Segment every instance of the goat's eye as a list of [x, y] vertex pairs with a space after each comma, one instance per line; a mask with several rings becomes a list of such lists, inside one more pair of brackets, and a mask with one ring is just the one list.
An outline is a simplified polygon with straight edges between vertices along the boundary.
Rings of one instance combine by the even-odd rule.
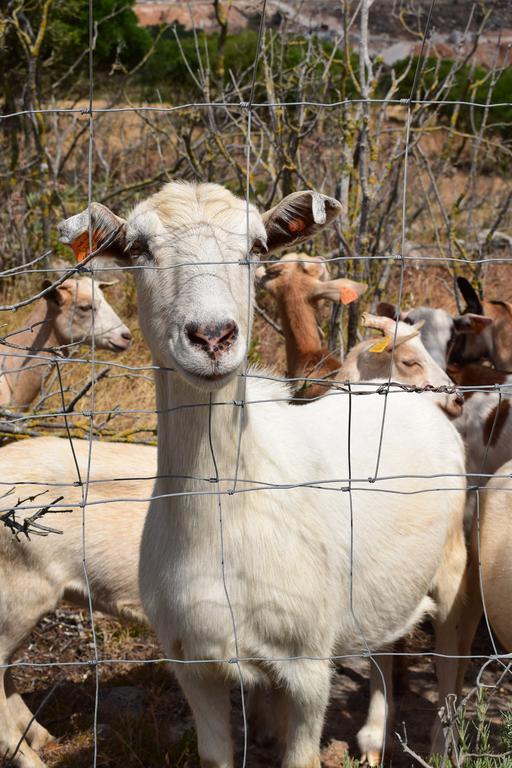
[[402, 360], [403, 364], [407, 367], [412, 367], [416, 366], [421, 367], [420, 363], [414, 360]]
[[150, 258], [151, 256], [149, 245], [146, 239], [138, 238], [131, 244], [129, 248], [129, 253], [133, 258], [140, 257]]
[[94, 307], [90, 304], [86, 304], [84, 305], [79, 305], [79, 309], [82, 311], [87, 312], [92, 310], [93, 308]]

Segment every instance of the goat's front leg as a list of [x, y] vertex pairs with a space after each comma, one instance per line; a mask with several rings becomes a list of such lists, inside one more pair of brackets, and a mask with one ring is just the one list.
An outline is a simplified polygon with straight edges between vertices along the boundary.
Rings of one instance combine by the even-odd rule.
[[44, 764], [35, 752], [31, 748], [23, 737], [23, 732], [19, 729], [9, 706], [5, 692], [4, 681], [6, 668], [0, 668], [0, 758], [4, 758], [10, 761], [9, 763], [17, 768], [45, 768]]
[[286, 672], [280, 671], [280, 676], [284, 681], [283, 693], [287, 727], [285, 751], [281, 768], [320, 768], [320, 741], [330, 688], [330, 669], [327, 661], [298, 660], [283, 663], [287, 665]]
[[11, 712], [13, 720], [33, 750], [39, 751], [50, 742], [55, 740], [48, 730], [38, 723], [34, 716], [17, 691], [11, 674], [11, 670], [7, 669], [5, 674], [4, 683], [8, 706]]
[[175, 673], [194, 715], [196, 727], [198, 746], [198, 750], [202, 768], [233, 768], [233, 747], [230, 722], [230, 686], [222, 679], [218, 677], [201, 677], [201, 671], [195, 670], [188, 665], [172, 665]]
[[370, 681], [370, 705], [365, 725], [360, 730], [357, 735], [358, 744], [361, 752], [361, 762], [367, 762], [371, 766], [381, 765], [381, 757], [385, 747], [386, 734], [388, 727], [394, 716], [393, 693], [393, 657], [389, 655], [384, 656], [376, 655], [371, 658]]

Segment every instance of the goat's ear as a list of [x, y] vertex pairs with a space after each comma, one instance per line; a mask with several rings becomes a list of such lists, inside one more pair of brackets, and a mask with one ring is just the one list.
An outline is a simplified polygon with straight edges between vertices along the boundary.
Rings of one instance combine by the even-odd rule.
[[[64, 296], [62, 291], [60, 287], [56, 286], [46, 293], [43, 298], [48, 302], [53, 304], [59, 307], [64, 303]], [[51, 287], [53, 283], [50, 279], [45, 279], [41, 285], [41, 290], [45, 290]]]
[[380, 302], [377, 306], [376, 310], [376, 314], [381, 317], [386, 317], [395, 321], [401, 319], [403, 319], [396, 306], [387, 302]]
[[89, 220], [91, 225], [92, 235], [92, 251], [100, 250], [102, 259], [113, 260], [121, 266], [127, 265], [129, 257], [125, 252], [126, 242], [126, 221], [117, 216], [106, 207], [93, 201], [88, 209], [63, 221], [58, 225], [59, 237], [60, 242], [70, 245], [74, 252], [77, 261], [81, 263], [89, 254]]
[[301, 191], [290, 194], [274, 207], [262, 215], [263, 222], [267, 233], [267, 248], [269, 252], [282, 248], [289, 247], [310, 239], [336, 218], [341, 212], [341, 204], [336, 200], [314, 191]]
[[359, 283], [345, 278], [334, 279], [323, 282], [319, 282], [315, 289], [314, 294], [315, 298], [320, 299], [328, 299], [334, 302], [340, 302], [343, 304], [349, 304], [359, 299], [367, 289], [367, 285], [363, 283]]
[[482, 314], [468, 313], [453, 317], [453, 322], [456, 333], [464, 334], [479, 334], [487, 327], [493, 323], [493, 319]]
[[465, 277], [457, 277], [457, 285], [466, 303], [468, 312], [478, 315], [483, 315], [484, 313], [483, 307], [479, 297], [472, 285]]

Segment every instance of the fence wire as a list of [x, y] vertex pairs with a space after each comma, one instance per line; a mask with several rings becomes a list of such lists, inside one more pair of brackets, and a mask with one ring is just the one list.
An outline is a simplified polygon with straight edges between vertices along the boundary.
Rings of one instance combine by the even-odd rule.
[[[251, 684], [251, 665], [268, 671], [277, 664], [341, 664], [358, 659], [368, 659], [377, 688], [381, 688], [385, 713], [384, 739], [378, 758], [382, 766], [387, 762], [388, 740], [399, 745], [405, 757], [422, 766], [427, 764], [414, 745], [414, 735], [405, 729], [391, 737], [390, 686], [390, 659], [427, 658], [442, 663], [451, 659], [482, 662], [475, 689], [457, 701], [440, 701], [445, 737], [444, 765], [450, 752], [460, 766], [470, 756], [459, 752], [455, 730], [471, 699], [485, 691], [487, 704], [510, 674], [511, 654], [499, 644], [488, 609], [482, 574], [481, 521], [481, 499], [500, 497], [512, 490], [510, 463], [497, 471], [487, 470], [490, 454], [503, 429], [501, 412], [504, 402], [508, 406], [512, 382], [505, 374], [502, 381], [478, 384], [411, 385], [394, 379], [393, 369], [400, 344], [398, 322], [394, 326], [390, 346], [389, 374], [377, 381], [371, 377], [358, 381], [320, 376], [281, 376], [272, 371], [253, 369], [248, 348], [240, 373], [236, 400], [216, 398], [210, 393], [208, 402], [193, 402], [165, 408], [98, 406], [97, 389], [116, 381], [141, 386], [160, 374], [170, 379], [181, 374], [177, 369], [156, 364], [132, 364], [98, 357], [96, 313], [91, 314], [90, 354], [81, 355], [77, 341], [34, 348], [16, 341], [18, 332], [44, 332], [46, 320], [38, 320], [14, 331], [8, 318], [2, 328], [3, 360], [10, 359], [9, 377], [23, 374], [28, 359], [33, 374], [46, 373], [51, 366], [56, 372], [48, 376], [49, 384], [33, 411], [9, 406], [10, 397], [2, 401], [0, 432], [5, 441], [57, 433], [69, 442], [74, 473], [59, 480], [41, 478], [41, 469], [33, 465], [28, 475], [19, 476], [16, 464], [5, 465], [0, 481], [2, 535], [12, 538], [7, 545], [16, 549], [23, 541], [28, 551], [44, 537], [45, 546], [55, 546], [55, 563], [59, 563], [59, 514], [66, 515], [81, 512], [81, 564], [86, 593], [80, 597], [87, 610], [91, 640], [89, 657], [71, 660], [59, 659], [60, 649], [56, 648], [54, 661], [36, 661], [29, 657], [38, 650], [35, 642], [20, 660], [13, 658], [17, 647], [8, 648], [8, 658], [0, 659], [1, 670], [54, 670], [82, 669], [94, 677], [91, 730], [92, 754], [90, 762], [95, 767], [100, 764], [99, 745], [100, 670], [127, 665], [135, 667], [172, 663], [180, 677], [180, 668], [204, 665], [216, 668], [223, 665], [236, 668], [240, 694], [242, 725], [242, 749], [236, 764], [243, 767], [250, 763], [253, 733], [248, 714], [247, 697]], [[101, 270], [94, 269], [95, 260], [114, 240], [97, 246], [91, 205], [95, 200], [94, 168], [96, 119], [103, 114], [164, 115], [168, 116], [225, 113], [233, 116], [243, 148], [244, 163], [246, 253], [240, 258], [200, 261], [207, 275], [209, 266], [237, 267], [244, 273], [247, 304], [246, 328], [250, 329], [255, 308], [268, 320], [264, 311], [254, 304], [253, 289], [256, 267], [276, 265], [276, 259], [263, 253], [260, 259], [253, 257], [250, 231], [251, 203], [260, 163], [257, 114], [277, 110], [286, 116], [287, 110], [312, 108], [320, 114], [339, 111], [359, 105], [362, 109], [361, 148], [371, 139], [371, 107], [405, 107], [403, 134], [399, 155], [402, 168], [397, 184], [400, 201], [399, 247], [373, 255], [340, 249], [323, 256], [325, 264], [339, 270], [357, 269], [369, 263], [389, 264], [395, 280], [397, 318], [404, 312], [407, 270], [420, 266], [458, 265], [475, 267], [511, 263], [512, 256], [478, 255], [468, 261], [468, 255], [407, 253], [408, 213], [411, 155], [423, 126], [414, 126], [414, 108], [464, 107], [489, 113], [502, 108], [512, 108], [512, 101], [482, 101], [467, 99], [417, 98], [417, 91], [430, 51], [432, 20], [437, 0], [431, 0], [426, 22], [421, 31], [421, 41], [408, 98], [377, 98], [371, 95], [372, 62], [364, 45], [360, 45], [361, 96], [334, 101], [315, 100], [257, 100], [260, 69], [263, 64], [267, 16], [267, 0], [261, 0], [256, 52], [245, 90], [233, 89], [240, 98], [197, 101], [171, 105], [99, 106], [95, 101], [95, 34], [93, 0], [89, 0], [88, 100], [87, 107], [50, 107], [10, 111], [1, 116], [2, 127], [17, 119], [32, 119], [39, 116], [87, 117], [87, 168], [88, 256], [79, 264], [55, 267], [48, 263], [48, 249], [23, 264], [1, 270], [0, 277], [9, 280], [49, 275], [49, 283], [22, 300], [6, 290], [1, 312], [15, 312], [51, 296], [70, 278], [87, 276], [91, 282], [91, 305], [95, 305], [101, 295], [100, 276], [149, 270], [162, 271], [162, 281], [169, 272], [198, 264], [193, 259], [171, 264], [130, 264], [125, 267], [101, 265]], [[165, 499], [198, 498], [211, 496], [215, 504], [219, 541], [217, 565], [230, 620], [234, 655], [216, 655], [206, 658], [165, 657], [159, 654], [152, 658], [111, 657], [102, 650], [95, 615], [94, 582], [99, 576], [90, 563], [90, 540], [98, 548], [97, 534], [90, 534], [90, 513], [97, 507], [114, 511], [119, 504], [129, 510]], [[241, 647], [239, 615], [241, 608], [231, 594], [226, 548], [226, 532], [234, 522], [225, 505], [234, 497], [243, 498], [248, 494], [263, 494], [262, 506], [269, 491], [286, 494], [299, 489], [314, 489], [320, 506], [333, 489], [349, 499], [345, 522], [350, 532], [348, 557], [349, 589], [348, 609], [359, 636], [360, 651], [322, 655], [294, 653], [280, 655], [244, 654]], [[381, 497], [432, 496], [432, 505], [439, 503], [438, 495], [465, 491], [475, 501], [474, 526], [477, 559], [470, 562], [470, 568], [477, 568], [483, 615], [492, 652], [486, 654], [458, 649], [457, 653], [444, 650], [405, 650], [400, 646], [374, 647], [355, 607], [353, 590], [361, 563], [357, 549], [368, 545], [357, 537], [358, 500], [366, 493], [373, 493], [378, 509]], [[322, 477], [312, 464], [312, 475], [297, 482], [278, 482], [247, 476], [242, 456], [245, 445], [248, 407], [264, 407], [270, 403], [289, 402], [289, 391], [283, 389], [282, 397], [251, 397], [246, 388], [252, 383], [292, 385], [307, 384], [329, 385], [322, 397], [327, 403], [336, 397], [347, 403], [348, 423], [346, 439], [347, 471], [333, 477]], [[468, 399], [484, 392], [497, 398], [482, 450], [481, 471], [435, 473], [421, 472], [422, 462], [418, 459], [418, 473], [403, 473], [397, 463], [394, 475], [381, 468], [386, 435], [395, 428], [389, 416], [389, 404], [402, 397], [426, 394], [452, 396], [462, 392]], [[100, 477], [95, 476], [95, 448], [99, 443], [142, 442], [154, 445], [158, 437], [155, 424], [118, 430], [111, 424], [121, 417], [137, 418], [150, 416], [161, 419], [172, 416], [184, 418], [203, 410], [208, 416], [209, 469], [206, 474], [168, 474], [152, 453], [152, 472], [141, 466], [136, 473], [112, 474], [104, 466]], [[381, 418], [374, 426], [374, 468], [371, 476], [361, 477], [354, 469], [354, 438], [359, 426], [354, 414], [354, 403], [380, 396]], [[30, 730], [44, 715], [47, 706], [63, 682], [58, 678], [25, 723], [16, 744], [10, 743], [4, 758], [23, 768], [31, 768]], [[233, 467], [225, 477], [218, 459], [224, 436], [214, 415], [220, 411], [227, 424], [231, 418], [237, 423]], [[360, 4], [361, 38], [368, 42], [368, 13], [373, 3], [363, 0]], [[67, 370], [79, 366], [86, 372], [74, 389], [68, 383]], [[155, 484], [152, 493], [129, 493], [129, 483]], [[180, 483], [210, 484], [208, 490], [168, 490]], [[106, 482], [120, 489], [118, 495], [101, 496]], [[41, 485], [47, 490], [30, 496], [24, 494], [25, 487]], [[87, 440], [86, 462], [81, 464], [79, 438]], [[0, 728], [6, 727], [9, 716], [0, 701]], [[312, 407], [295, 396], [297, 413]], [[492, 751], [491, 759], [506, 760], [508, 752]], [[305, 264], [300, 254], [288, 259], [287, 264]], [[280, 694], [286, 696], [284, 677], [275, 684]], [[400, 481], [418, 481], [414, 489], [400, 487]], [[145, 754], [136, 755], [137, 765], [149, 765]], [[493, 663], [498, 671], [489, 683], [489, 666]], [[67, 490], [78, 489], [76, 500], [67, 497]], [[8, 560], [6, 545], [0, 544], [1, 557]], [[271, 320], [272, 327], [282, 334], [286, 331]], [[503, 208], [501, 220], [507, 215], [509, 201]], [[384, 552], [375, 552], [373, 558], [385, 558]], [[492, 477], [497, 487], [485, 485]], [[448, 480], [456, 481], [447, 488], [442, 484]], [[55, 397], [59, 398], [59, 407], [52, 407]], [[3, 380], [7, 383], [7, 368], [3, 369]], [[23, 612], [23, 605], [16, 605], [16, 611]], [[138, 560], [138, 552], [127, 555]], [[131, 526], [127, 511], [125, 525]], [[191, 7], [203, 3], [192, 0]], [[297, 173], [297, 188], [302, 177]], [[186, 764], [175, 759], [176, 766]], [[360, 178], [363, 187], [368, 179]], [[366, 449], [373, 450], [370, 440]], [[121, 604], [125, 596], [117, 596]]]

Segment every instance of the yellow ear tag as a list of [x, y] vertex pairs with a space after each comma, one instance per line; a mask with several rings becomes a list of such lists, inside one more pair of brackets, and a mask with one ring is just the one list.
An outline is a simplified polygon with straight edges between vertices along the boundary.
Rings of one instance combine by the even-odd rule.
[[390, 340], [388, 337], [384, 337], [371, 346], [368, 351], [376, 353], [382, 353], [389, 346]]

